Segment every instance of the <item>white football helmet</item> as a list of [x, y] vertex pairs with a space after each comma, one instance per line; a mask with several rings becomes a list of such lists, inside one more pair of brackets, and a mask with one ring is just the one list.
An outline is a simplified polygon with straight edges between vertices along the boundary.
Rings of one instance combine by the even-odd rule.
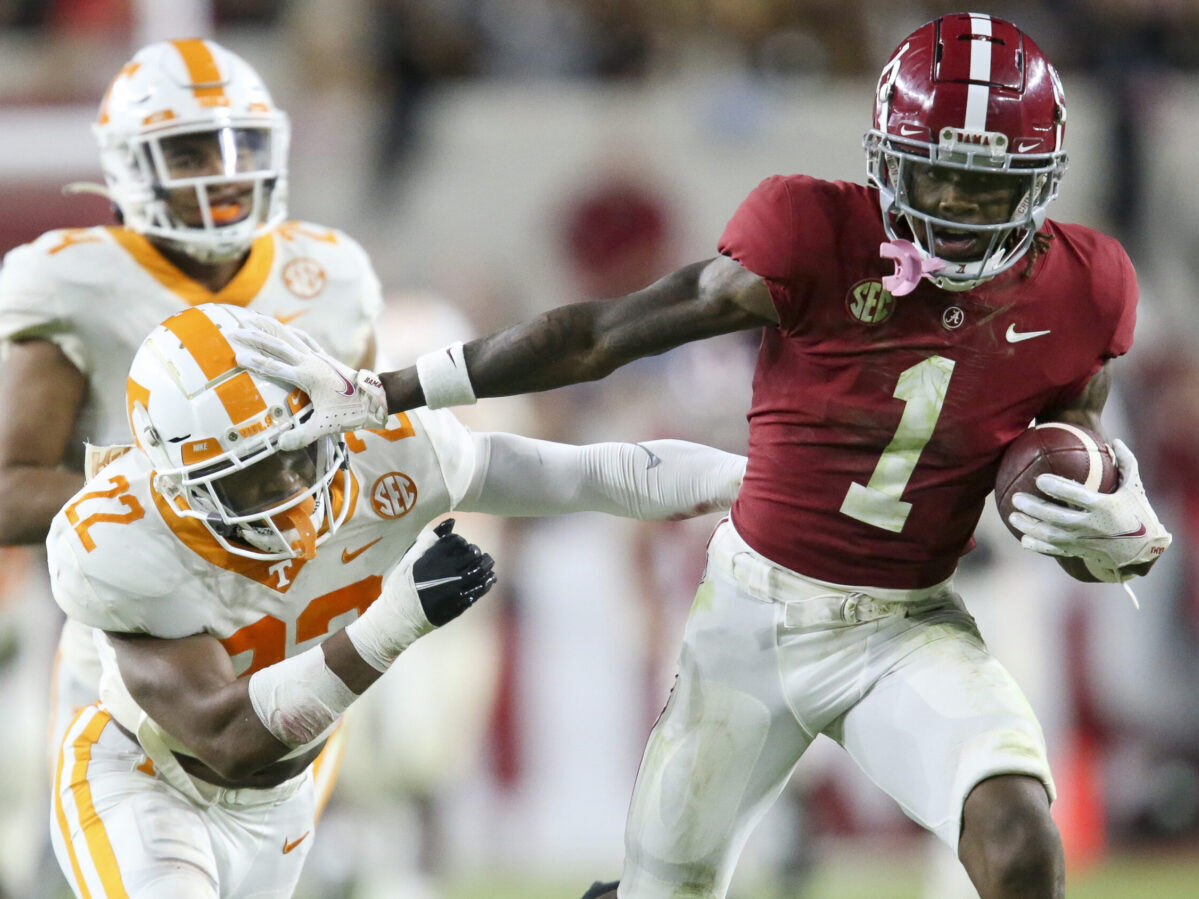
[[[344, 440], [326, 435], [303, 449], [287, 452], [278, 449], [277, 438], [313, 413], [312, 403], [303, 391], [237, 367], [227, 333], [263, 316], [235, 306], [205, 303], [175, 314], [154, 329], [140, 347], [131, 366], [127, 388], [128, 413], [134, 439], [154, 465], [154, 485], [178, 516], [200, 520], [225, 550], [240, 556], [259, 559], [312, 558], [316, 547], [334, 533], [349, 514], [351, 488]], [[340, 509], [335, 510], [330, 488], [340, 471], [342, 476]]]
[[210, 40], [189, 39], [155, 43], [142, 48], [113, 80], [101, 104], [93, 130], [97, 138], [108, 193], [129, 229], [166, 240], [204, 263], [232, 259], [248, 250], [255, 236], [285, 220], [289, 123], [286, 113], [276, 107], [261, 77], [242, 58]]

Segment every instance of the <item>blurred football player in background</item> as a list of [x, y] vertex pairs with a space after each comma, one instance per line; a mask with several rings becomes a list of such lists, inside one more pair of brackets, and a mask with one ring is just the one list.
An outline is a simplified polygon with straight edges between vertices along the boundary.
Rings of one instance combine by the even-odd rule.
[[[418, 410], [387, 419], [377, 383], [339, 363], [299, 331], [235, 306], [204, 304], [169, 317], [141, 344], [128, 375], [127, 406], [136, 448], [119, 455], [66, 504], [52, 524], [47, 544], [54, 597], [71, 619], [92, 628], [101, 663], [100, 702], [82, 709], [69, 725], [56, 770], [52, 835], [60, 865], [78, 895], [146, 897], [290, 896], [308, 851], [325, 770], [318, 753], [348, 707], [419, 637], [458, 616], [492, 586], [493, 561], [443, 523], [433, 533], [424, 527], [453, 508], [499, 515], [545, 515], [591, 510], [641, 519], [684, 518], [728, 507], [740, 486], [746, 458], [682, 440], [566, 446], [499, 432], [472, 433], [447, 411]], [[283, 437], [314, 414], [312, 399], [291, 386], [238, 368], [229, 335], [251, 324], [268, 332], [271, 352], [295, 365], [319, 365], [339, 374], [342, 401], [374, 396], [377, 428], [285, 450]]]
[[[1049, 812], [1054, 790], [1042, 731], [1018, 685], [987, 649], [952, 582], [954, 569], [969, 545], [1004, 448], [1033, 421], [1061, 420], [1098, 428], [1111, 377], [1108, 363], [1131, 345], [1138, 288], [1131, 263], [1117, 241], [1084, 227], [1046, 218], [1064, 169], [1065, 99], [1058, 75], [1033, 41], [1012, 24], [984, 14], [954, 14], [929, 22], [900, 42], [878, 79], [873, 125], [866, 136], [869, 187], [797, 176], [768, 177], [740, 206], [721, 237], [718, 257], [689, 265], [626, 297], [559, 307], [530, 322], [424, 356], [411, 368], [382, 375], [390, 410], [450, 404], [598, 379], [631, 360], [729, 331], [763, 329], [750, 411], [749, 468], [737, 501], [709, 544], [707, 570], [687, 623], [676, 686], [647, 746], [630, 804], [622, 881], [592, 887], [593, 898], [723, 897], [743, 844], [817, 734], [831, 737], [916, 821], [954, 849], [982, 897], [1064, 895], [1062, 842]], [[1089, 580], [1117, 582], [1145, 573], [1171, 540], [1144, 495], [1133, 453], [1115, 441], [1122, 482], [1112, 495], [1048, 475], [1037, 482], [1049, 501], [1022, 494], [1012, 517], [1028, 549], [1084, 560]], [[286, 366], [262, 352], [245, 363], [280, 375]], [[288, 437], [300, 442], [322, 432], [320, 415]], [[310, 392], [329, 379], [310, 367]]]
[[[341, 231], [287, 219], [288, 119], [253, 68], [232, 52], [209, 40], [176, 40], [144, 46], [118, 73], [102, 101], [94, 126], [106, 185], [102, 190], [114, 204], [120, 226], [52, 231], [8, 253], [0, 274], [0, 333], [5, 357], [0, 377], [0, 545], [43, 542], [53, 515], [84, 481], [84, 444], [128, 444], [131, 439], [122, 397], [130, 362], [144, 335], [170, 314], [198, 303], [216, 301], [244, 306], [295, 324], [320, 340], [336, 358], [358, 367], [373, 363], [372, 325], [381, 303], [379, 282], [362, 247]], [[74, 712], [95, 700], [98, 671], [87, 627], [68, 621], [61, 640], [76, 646], [67, 663], [56, 666], [51, 753]], [[38, 654], [31, 662], [48, 674], [50, 657]], [[36, 815], [11, 815], [12, 820], [40, 818], [45, 807], [39, 799]], [[24, 769], [13, 781], [26, 782], [39, 776]], [[53, 606], [40, 590], [30, 604]]]

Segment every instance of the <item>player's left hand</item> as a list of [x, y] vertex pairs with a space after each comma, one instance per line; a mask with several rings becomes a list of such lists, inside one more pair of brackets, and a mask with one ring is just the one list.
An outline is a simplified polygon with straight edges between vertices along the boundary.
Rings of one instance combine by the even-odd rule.
[[264, 317], [257, 317], [246, 326], [228, 334], [238, 365], [272, 378], [294, 384], [309, 395], [314, 411], [309, 418], [280, 436], [279, 445], [283, 451], [294, 450], [311, 443], [322, 436], [369, 426], [381, 427], [387, 419], [387, 401], [383, 385], [374, 373], [365, 369], [355, 371], [328, 354], [304, 332]]
[[1075, 481], [1051, 474], [1042, 474], [1036, 479], [1037, 487], [1052, 500], [1046, 500], [1024, 492], [1013, 495], [1012, 503], [1018, 511], [1010, 515], [1010, 523], [1023, 533], [1022, 545], [1041, 554], [1082, 558], [1094, 574], [1111, 583], [1125, 580], [1131, 572], [1121, 571], [1129, 566], [1141, 566], [1152, 562], [1165, 551], [1172, 539], [1149, 504], [1140, 478], [1136, 457], [1121, 440], [1112, 443], [1120, 476], [1120, 486], [1112, 494], [1092, 491]]
[[427, 619], [435, 627], [440, 627], [462, 614], [490, 590], [497, 580], [492, 557], [459, 534], [453, 532], [454, 519], [446, 519], [433, 531], [437, 538], [413, 564], [412, 571], [414, 586]]

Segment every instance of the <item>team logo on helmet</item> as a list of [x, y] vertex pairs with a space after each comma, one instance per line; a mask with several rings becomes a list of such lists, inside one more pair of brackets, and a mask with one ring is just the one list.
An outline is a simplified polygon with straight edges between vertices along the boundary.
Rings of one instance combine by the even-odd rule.
[[894, 296], [883, 287], [880, 279], [867, 279], [858, 282], [852, 286], [846, 297], [846, 309], [853, 321], [866, 325], [877, 325], [888, 319], [892, 313], [895, 305]]
[[394, 471], [377, 478], [370, 492], [370, 499], [373, 510], [382, 518], [396, 519], [404, 516], [413, 508], [417, 499], [418, 489], [412, 478], [405, 473]]

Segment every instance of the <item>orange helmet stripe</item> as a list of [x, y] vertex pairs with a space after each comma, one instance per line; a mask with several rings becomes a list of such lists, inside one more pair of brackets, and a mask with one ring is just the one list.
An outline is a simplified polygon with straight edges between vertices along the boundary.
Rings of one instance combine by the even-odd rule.
[[245, 421], [258, 415], [267, 409], [266, 403], [249, 373], [244, 371], [217, 385], [214, 390], [235, 425]]
[[[196, 362], [205, 378], [211, 382], [236, 368], [235, 352], [217, 326], [201, 311], [193, 307], [185, 310], [167, 319], [162, 324], [177, 337]], [[214, 389], [234, 424], [238, 424], [266, 410], [267, 405], [249, 373], [242, 372], [217, 385]]]
[[231, 370], [236, 366], [234, 350], [216, 325], [201, 311], [195, 308], [189, 308], [165, 320], [162, 325], [175, 334], [194, 359], [205, 377], [211, 381]]
[[127, 77], [133, 75], [140, 67], [140, 63], [130, 62], [125, 64], [110, 84], [104, 95], [101, 105], [98, 120], [101, 125], [106, 124], [109, 120], [108, 106], [113, 88], [118, 80], [123, 77]]
[[222, 85], [223, 78], [216, 61], [206, 42], [200, 39], [184, 39], [171, 42], [183, 59], [187, 69], [194, 96], [202, 106], [223, 106], [229, 103]]
[[[148, 410], [149, 402], [149, 390], [131, 378], [127, 378], [127, 415], [131, 429], [133, 429], [132, 411], [135, 404], [139, 403]], [[141, 437], [134, 429], [134, 437], [140, 447], [142, 442]]]

